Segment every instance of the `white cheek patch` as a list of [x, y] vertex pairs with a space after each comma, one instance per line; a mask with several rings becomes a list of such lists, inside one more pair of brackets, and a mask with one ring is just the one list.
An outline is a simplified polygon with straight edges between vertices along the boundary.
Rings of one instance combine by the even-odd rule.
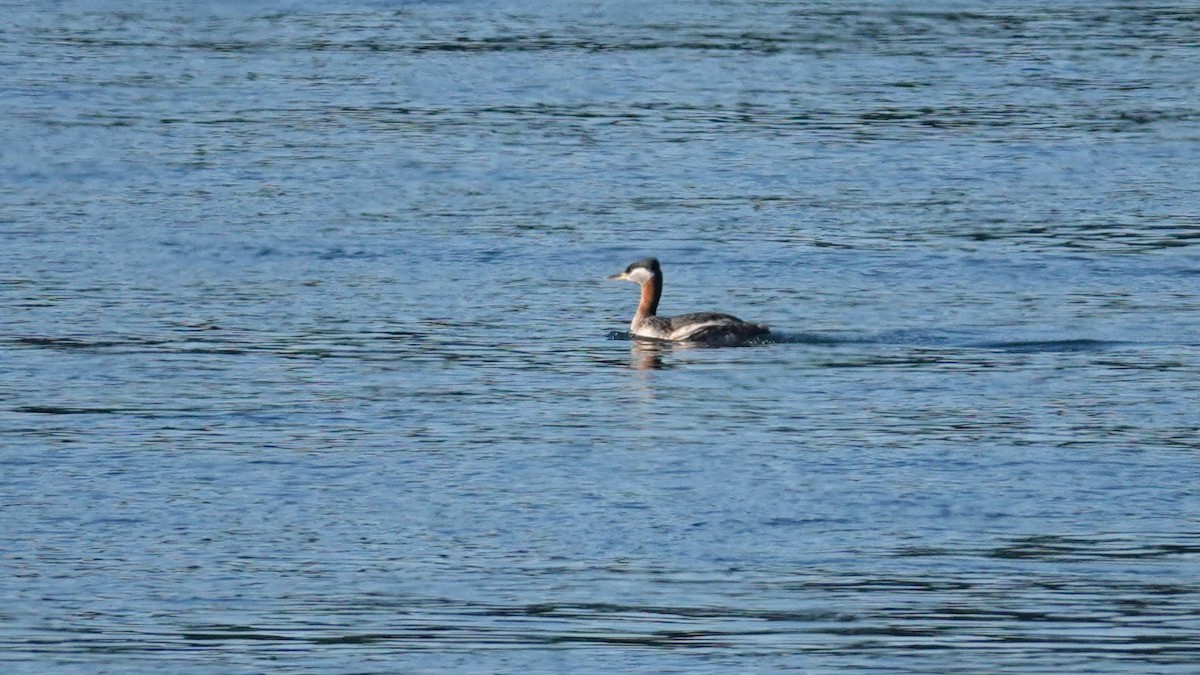
[[644, 283], [652, 277], [651, 273], [644, 268], [639, 267], [634, 269], [627, 274], [627, 278], [630, 280], [640, 284]]

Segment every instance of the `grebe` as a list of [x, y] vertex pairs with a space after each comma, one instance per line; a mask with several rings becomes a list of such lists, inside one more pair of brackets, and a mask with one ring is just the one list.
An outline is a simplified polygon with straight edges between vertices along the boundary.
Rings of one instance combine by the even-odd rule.
[[732, 343], [767, 334], [769, 330], [766, 325], [746, 322], [727, 314], [707, 312], [685, 314], [672, 317], [661, 317], [656, 314], [662, 291], [663, 277], [659, 262], [656, 258], [648, 258], [631, 263], [622, 273], [609, 276], [608, 279], [633, 281], [641, 286], [641, 299], [630, 326], [631, 333], [635, 336], [665, 340], [693, 342], [719, 342]]

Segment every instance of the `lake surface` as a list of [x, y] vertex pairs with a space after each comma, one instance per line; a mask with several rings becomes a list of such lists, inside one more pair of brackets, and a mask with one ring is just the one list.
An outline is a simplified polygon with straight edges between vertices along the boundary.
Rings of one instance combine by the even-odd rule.
[[[1200, 16], [1191, 3], [1019, 2], [350, 2], [9, 2], [0, 34], [0, 664], [6, 672], [428, 672], [432, 671], [1195, 672], [1200, 644]], [[636, 287], [602, 279], [651, 254], [665, 267], [664, 314], [718, 309], [773, 326], [769, 344], [714, 350], [630, 341]]]

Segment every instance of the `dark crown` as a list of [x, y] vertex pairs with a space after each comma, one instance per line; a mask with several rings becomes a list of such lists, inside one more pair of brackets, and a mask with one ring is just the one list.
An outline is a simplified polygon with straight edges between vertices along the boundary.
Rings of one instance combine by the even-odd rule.
[[652, 257], [640, 260], [630, 264], [626, 269], [625, 272], [627, 274], [638, 268], [644, 268], [653, 274], [660, 274], [660, 265], [658, 259]]

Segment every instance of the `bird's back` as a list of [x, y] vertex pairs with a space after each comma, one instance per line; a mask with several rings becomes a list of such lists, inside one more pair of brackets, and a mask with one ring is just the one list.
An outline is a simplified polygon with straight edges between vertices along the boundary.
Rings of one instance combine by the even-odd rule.
[[746, 322], [728, 314], [712, 312], [699, 312], [667, 317], [648, 317], [646, 323], [657, 334], [652, 336], [675, 341], [708, 342], [720, 342], [739, 341], [766, 334], [770, 331], [766, 325]]

